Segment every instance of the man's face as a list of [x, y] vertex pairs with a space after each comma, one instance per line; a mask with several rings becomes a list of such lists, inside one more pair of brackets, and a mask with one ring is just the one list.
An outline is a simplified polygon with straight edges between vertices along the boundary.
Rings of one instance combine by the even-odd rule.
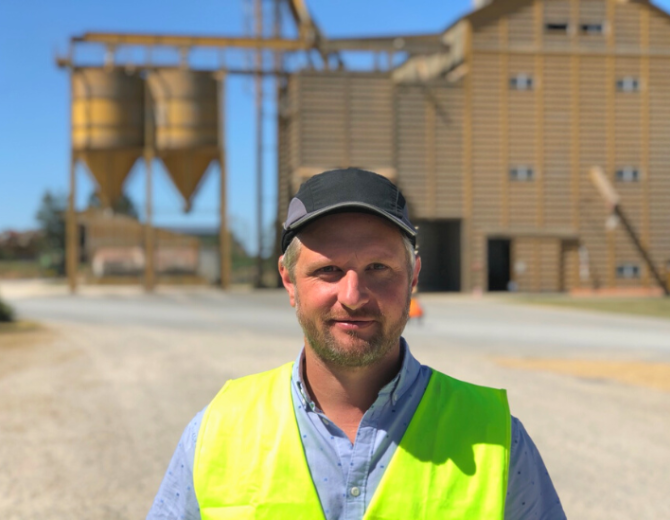
[[323, 217], [308, 226], [300, 235], [302, 245], [296, 264], [293, 282], [284, 268], [280, 268], [284, 284], [288, 291], [308, 343], [321, 359], [341, 366], [356, 367], [369, 365], [381, 359], [399, 344], [399, 338], [407, 322], [411, 289], [417, 282], [420, 265], [419, 258], [411, 278], [408, 272], [407, 254], [399, 229], [384, 219], [367, 214], [345, 213]]

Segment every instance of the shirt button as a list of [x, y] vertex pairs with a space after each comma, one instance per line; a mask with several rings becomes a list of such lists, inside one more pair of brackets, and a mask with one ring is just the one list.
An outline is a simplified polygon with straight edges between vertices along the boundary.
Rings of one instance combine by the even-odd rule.
[[355, 486], [350, 489], [350, 494], [355, 497], [357, 497], [359, 496], [361, 492], [359, 488]]

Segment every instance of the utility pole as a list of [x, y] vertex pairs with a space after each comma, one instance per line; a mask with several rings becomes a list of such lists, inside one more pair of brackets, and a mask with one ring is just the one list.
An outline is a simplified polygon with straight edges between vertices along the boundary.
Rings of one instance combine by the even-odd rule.
[[[257, 245], [258, 249], [256, 261], [256, 274], [255, 287], [263, 287], [263, 261], [262, 257], [263, 243], [263, 151], [264, 147], [263, 132], [263, 122], [264, 118], [263, 103], [263, 76], [261, 72], [263, 68], [263, 51], [259, 48], [256, 53], [255, 97], [256, 105], [256, 174], [257, 236]], [[254, 0], [255, 34], [259, 39], [263, 37], [263, 11], [262, 0]]]

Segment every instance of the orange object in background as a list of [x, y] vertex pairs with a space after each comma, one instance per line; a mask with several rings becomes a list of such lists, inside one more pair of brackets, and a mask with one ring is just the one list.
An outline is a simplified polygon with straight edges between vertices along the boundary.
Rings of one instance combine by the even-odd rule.
[[417, 298], [413, 296], [410, 302], [409, 315], [410, 319], [415, 318], [422, 318], [424, 314], [423, 309]]

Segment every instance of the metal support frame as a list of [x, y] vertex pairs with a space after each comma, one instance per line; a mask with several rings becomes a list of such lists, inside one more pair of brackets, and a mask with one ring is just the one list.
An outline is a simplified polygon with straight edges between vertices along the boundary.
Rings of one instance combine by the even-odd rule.
[[[256, 183], [257, 227], [257, 250], [256, 264], [255, 287], [263, 287], [263, 260], [262, 256], [263, 242], [263, 161], [264, 135], [263, 129], [264, 117], [264, 106], [263, 77], [257, 74], [255, 77], [255, 98], [256, 120]], [[262, 39], [263, 35], [263, 23], [262, 0], [254, 0], [255, 28], [257, 39]], [[257, 70], [262, 70], [264, 64], [262, 48], [258, 48], [255, 57]]]
[[66, 218], [66, 249], [65, 253], [66, 269], [69, 289], [72, 294], [76, 293], [78, 282], [79, 246], [79, 236], [77, 219], [75, 206], [76, 194], [76, 166], [77, 158], [74, 150], [71, 150], [70, 161], [70, 191], [68, 199], [68, 206]]
[[223, 72], [218, 76], [219, 116], [219, 155], [220, 177], [220, 199], [219, 254], [220, 276], [220, 285], [221, 289], [226, 289], [230, 286], [231, 263], [231, 259], [230, 236], [228, 230], [227, 207], [227, 176], [225, 126], [226, 124], [225, 113], [225, 83], [226, 77]]
[[153, 134], [153, 115], [151, 110], [150, 93], [148, 86], [145, 87], [145, 144], [144, 157], [146, 173], [146, 185], [145, 218], [144, 234], [145, 246], [145, 261], [144, 284], [145, 291], [152, 292], [155, 288], [155, 255], [154, 232], [152, 223], [153, 215], [153, 196], [152, 177], [153, 161], [155, 156], [154, 143], [152, 142]]
[[224, 47], [246, 49], [262, 49], [292, 52], [318, 50], [325, 61], [329, 55], [335, 55], [339, 63], [341, 59], [336, 54], [342, 51], [403, 52], [415, 54], [443, 52], [448, 50], [439, 33], [404, 35], [386, 37], [320, 38], [313, 41], [306, 39], [289, 39], [277, 37], [266, 38], [227, 36], [191, 36], [163, 34], [119, 33], [88, 32], [83, 35], [71, 38], [73, 43], [99, 43], [116, 46], [129, 45], [184, 47]]
[[[78, 158], [74, 149], [73, 134], [73, 127], [72, 108], [70, 111], [70, 161], [69, 182], [70, 186], [66, 219], [65, 261], [66, 271], [70, 293], [75, 294], [77, 290], [79, 254], [79, 236], [75, 205], [76, 199], [76, 165]], [[72, 77], [70, 74], [70, 90], [72, 93]]]

